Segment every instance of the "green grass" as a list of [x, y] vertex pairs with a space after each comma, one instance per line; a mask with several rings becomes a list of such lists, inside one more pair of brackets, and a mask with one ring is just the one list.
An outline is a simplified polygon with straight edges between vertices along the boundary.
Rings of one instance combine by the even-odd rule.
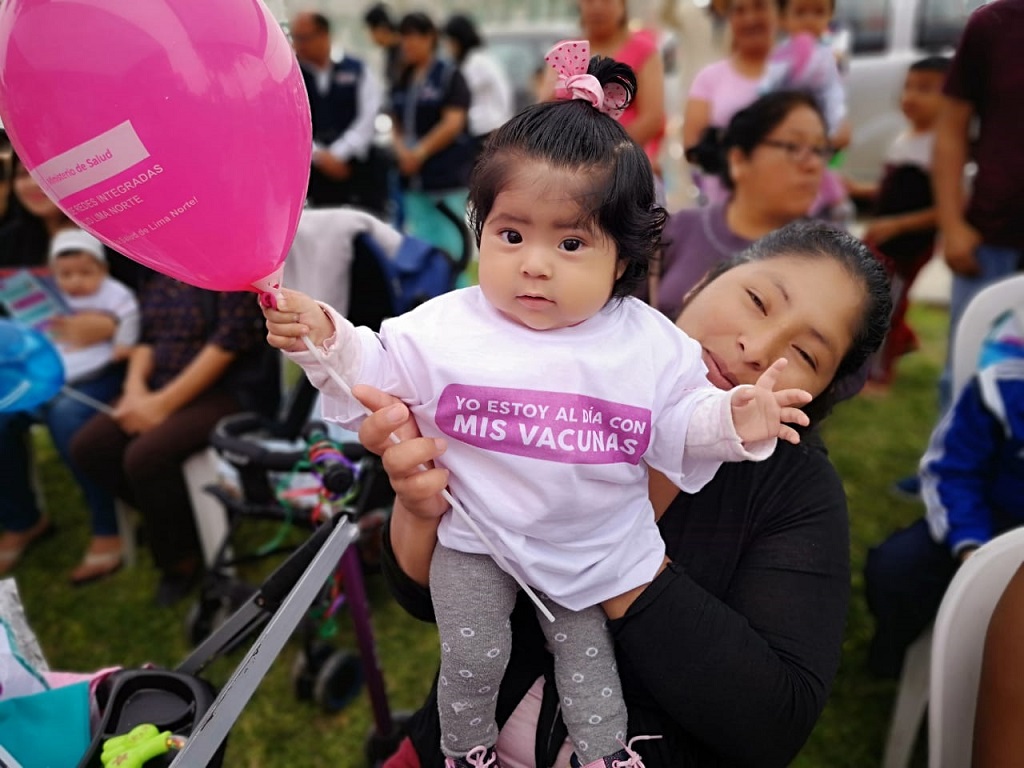
[[[937, 308], [915, 307], [910, 318], [922, 341], [922, 350], [903, 359], [893, 391], [885, 398], [859, 398], [840, 407], [827, 426], [826, 441], [847, 489], [851, 521], [853, 594], [840, 673], [827, 708], [796, 765], [800, 768], [878, 765], [896, 685], [873, 679], [864, 672], [864, 659], [871, 626], [863, 599], [862, 570], [867, 549], [921, 514], [921, 507], [891, 497], [886, 491], [892, 481], [913, 471], [935, 418], [935, 386], [946, 339], [946, 314]], [[170, 609], [157, 609], [151, 602], [156, 583], [155, 571], [144, 552], [138, 565], [101, 583], [76, 589], [67, 586], [67, 575], [86, 547], [88, 531], [83, 503], [71, 479], [45, 440], [39, 440], [39, 473], [49, 510], [60, 533], [35, 547], [15, 572], [27, 613], [53, 668], [82, 671], [113, 664], [133, 666], [148, 662], [171, 667], [188, 654], [183, 623], [189, 602]], [[329, 765], [346, 768], [363, 765], [363, 741], [373, 722], [365, 694], [337, 715], [324, 715], [311, 703], [298, 701], [293, 693], [290, 673], [298, 644], [290, 642], [233, 729], [227, 763], [234, 768], [302, 768]], [[433, 628], [410, 619], [392, 602], [379, 575], [368, 579], [378, 651], [393, 710], [413, 709], [423, 700], [437, 663]], [[241, 652], [214, 664], [208, 675], [215, 684], [224, 683], [241, 657]], [[355, 648], [349, 619], [342, 613], [334, 644], [342, 648]], [[914, 765], [924, 765], [924, 745], [919, 745]], [[270, 539], [273, 529], [257, 533]]]

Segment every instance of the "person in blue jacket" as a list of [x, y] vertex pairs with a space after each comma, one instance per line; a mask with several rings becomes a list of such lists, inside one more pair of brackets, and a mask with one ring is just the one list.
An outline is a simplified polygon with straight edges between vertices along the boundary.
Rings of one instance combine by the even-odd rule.
[[867, 654], [869, 669], [882, 676], [898, 677], [907, 648], [935, 618], [944, 593], [958, 567], [979, 547], [1004, 531], [1024, 524], [1024, 358], [1007, 358], [978, 372], [934, 430], [921, 464], [922, 497], [927, 508], [924, 518], [894, 534], [869, 552], [865, 570], [865, 586], [868, 606], [875, 618], [876, 630]]

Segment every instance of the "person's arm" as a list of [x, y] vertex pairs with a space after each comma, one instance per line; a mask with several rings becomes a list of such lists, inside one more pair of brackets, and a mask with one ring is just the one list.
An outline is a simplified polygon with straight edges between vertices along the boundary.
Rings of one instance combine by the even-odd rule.
[[375, 122], [383, 101], [382, 87], [371, 70], [364, 65], [358, 87], [357, 101], [359, 110], [353, 122], [345, 132], [331, 144], [327, 151], [338, 161], [347, 163], [356, 158], [364, 158], [372, 145], [375, 134]]
[[985, 406], [979, 381], [974, 377], [932, 434], [921, 470], [922, 496], [926, 503], [926, 516], [936, 540], [945, 540], [953, 556], [962, 560], [993, 536], [993, 513], [988, 500], [988, 491], [1002, 440], [1002, 427]]
[[[817, 449], [780, 445], [787, 458], [776, 457], [764, 464], [728, 464], [697, 497], [680, 496], [684, 509], [669, 508], [661, 525], [671, 556], [679, 557], [681, 547], [694, 554], [708, 542], [687, 542], [693, 529], [674, 534], [672, 515], [713, 514], [712, 506], [722, 497], [735, 498], [735, 488], [749, 488], [758, 524], [746, 533], [749, 539], [721, 597], [696, 582], [682, 564], [669, 564], [618, 619], [612, 612], [610, 628], [619, 647], [620, 671], [638, 682], [680, 729], [711, 750], [723, 765], [787, 766], [803, 745], [822, 711], [839, 664], [850, 586], [848, 524], [842, 485], [824, 455]], [[695, 502], [706, 494], [704, 506], [686, 506], [687, 499]]]
[[842, 176], [842, 181], [847, 193], [851, 198], [868, 202], [874, 202], [878, 195], [880, 186], [879, 182], [875, 181], [871, 182], [862, 182], [847, 176]]
[[1011, 579], [995, 608], [989, 624], [985, 640], [974, 727], [973, 768], [1002, 768], [1006, 766], [1019, 765], [1024, 755], [1024, 728], [1020, 727], [1024, 719], [1024, 656], [1021, 652], [1021, 646], [1024, 641], [1024, 564]]
[[439, 121], [417, 141], [415, 145], [398, 151], [397, 156], [399, 167], [403, 174], [410, 176], [417, 174], [429, 158], [451, 145], [466, 129], [471, 98], [468, 86], [462, 74], [457, 70], [452, 73]]
[[134, 396], [149, 393], [148, 381], [154, 366], [153, 348], [148, 343], [134, 346], [129, 357], [123, 387], [124, 396]]
[[[360, 385], [353, 388], [353, 395], [373, 413], [365, 419], [359, 430], [360, 441], [369, 450], [380, 455], [397, 498], [389, 525], [388, 555], [393, 555], [392, 568], [387, 571], [390, 583], [400, 585], [396, 594], [408, 593], [416, 597], [423, 597], [419, 588], [427, 587], [430, 562], [436, 542], [437, 526], [449, 506], [439, 494], [447, 485], [449, 471], [433, 467], [432, 462], [444, 452], [445, 440], [422, 438], [407, 407], [396, 398], [370, 387]], [[408, 610], [415, 615], [421, 613], [424, 606], [420, 604]], [[399, 443], [392, 442], [390, 436], [393, 432], [399, 439]]]
[[683, 128], [683, 149], [689, 149], [697, 145], [706, 128], [710, 125], [711, 115], [711, 102], [691, 96], [687, 101], [684, 109]]
[[443, 109], [441, 119], [436, 125], [421, 138], [413, 148], [413, 152], [419, 159], [422, 164], [430, 157], [451, 145], [460, 134], [465, 131], [467, 116], [467, 108], [451, 106]]
[[898, 236], [915, 232], [934, 229], [937, 224], [937, 210], [934, 206], [925, 209], [875, 218], [868, 224], [862, 237], [864, 241], [880, 245]]
[[944, 257], [950, 268], [957, 274], [972, 275], [978, 271], [974, 251], [981, 242], [981, 236], [965, 219], [965, 206], [963, 184], [963, 171], [968, 157], [969, 131], [974, 109], [970, 102], [948, 97], [944, 97], [936, 130], [932, 169], [932, 176], [937, 218], [941, 232]]
[[96, 310], [85, 310], [68, 315], [63, 315], [52, 318], [51, 328], [55, 338], [61, 342], [71, 347], [83, 347], [108, 341], [115, 335], [118, 325], [117, 318], [108, 312]]
[[[125, 431], [132, 434], [143, 433], [153, 429], [209, 388], [222, 376], [237, 355], [214, 344], [206, 344], [199, 352], [177, 375], [158, 390], [150, 390], [141, 379], [133, 375], [131, 390], [126, 379], [125, 394], [114, 409], [114, 418]], [[129, 371], [138, 354], [138, 359], [152, 365], [152, 350], [148, 347], [140, 347], [129, 359]]]
[[663, 132], [665, 123], [665, 82], [663, 62], [659, 53], [656, 49], [647, 59], [637, 74], [637, 88], [635, 102], [636, 117], [625, 129], [634, 141], [642, 147]]

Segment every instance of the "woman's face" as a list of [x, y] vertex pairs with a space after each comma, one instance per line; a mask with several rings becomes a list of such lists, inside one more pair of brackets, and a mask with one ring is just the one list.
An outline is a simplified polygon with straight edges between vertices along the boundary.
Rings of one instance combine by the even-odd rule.
[[60, 210], [45, 194], [23, 165], [19, 162], [15, 165], [14, 186], [14, 192], [17, 198], [26, 211], [37, 218], [48, 219], [60, 214]]
[[433, 34], [420, 34], [413, 31], [400, 36], [400, 45], [403, 58], [406, 63], [415, 66], [424, 64], [430, 61], [433, 55], [436, 40]]
[[734, 47], [737, 52], [750, 55], [768, 55], [774, 45], [779, 21], [778, 10], [776, 0], [733, 0], [729, 3], [728, 18]]
[[750, 201], [762, 208], [770, 217], [786, 223], [806, 215], [818, 194], [826, 161], [816, 153], [829, 151], [825, 125], [816, 111], [806, 105], [798, 105], [747, 154], [735, 148], [729, 152], [729, 170], [739, 199]]
[[754, 384], [762, 372], [780, 357], [789, 362], [780, 375], [777, 388], [802, 388], [817, 398], [831, 382], [861, 323], [866, 298], [863, 284], [849, 274], [841, 264], [830, 257], [794, 256], [775, 257], [734, 267], [701, 288], [689, 298], [677, 320], [677, 325], [701, 344], [710, 382], [723, 390], [742, 384]]
[[602, 38], [614, 35], [624, 26], [627, 17], [626, 0], [579, 0], [580, 25], [587, 37]]

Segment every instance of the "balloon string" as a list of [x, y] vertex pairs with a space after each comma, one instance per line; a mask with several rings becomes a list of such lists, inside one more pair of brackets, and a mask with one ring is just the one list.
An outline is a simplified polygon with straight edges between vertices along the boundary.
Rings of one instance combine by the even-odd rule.
[[66, 385], [61, 387], [61, 393], [70, 398], [78, 401], [93, 408], [101, 413], [112, 417], [115, 411], [109, 405], [87, 395]]
[[[554, 616], [535, 593], [511, 567], [505, 558], [494, 546], [459, 502], [451, 495], [447, 489], [442, 489], [441, 495], [463, 519], [477, 537], [485, 546], [500, 567], [512, 576], [537, 607], [540, 612], [551, 622], [555, 621]], [[345, 394], [355, 399], [352, 395], [351, 389], [338, 372], [329, 366], [322, 353], [312, 342], [307, 335], [302, 335], [302, 340], [307, 348], [324, 368], [332, 379], [342, 390]], [[402, 441], [392, 432], [389, 437], [393, 443], [398, 444]], [[417, 467], [422, 471], [426, 471], [427, 467], [421, 464]], [[372, 414], [371, 410], [363, 406], [368, 416]]]

